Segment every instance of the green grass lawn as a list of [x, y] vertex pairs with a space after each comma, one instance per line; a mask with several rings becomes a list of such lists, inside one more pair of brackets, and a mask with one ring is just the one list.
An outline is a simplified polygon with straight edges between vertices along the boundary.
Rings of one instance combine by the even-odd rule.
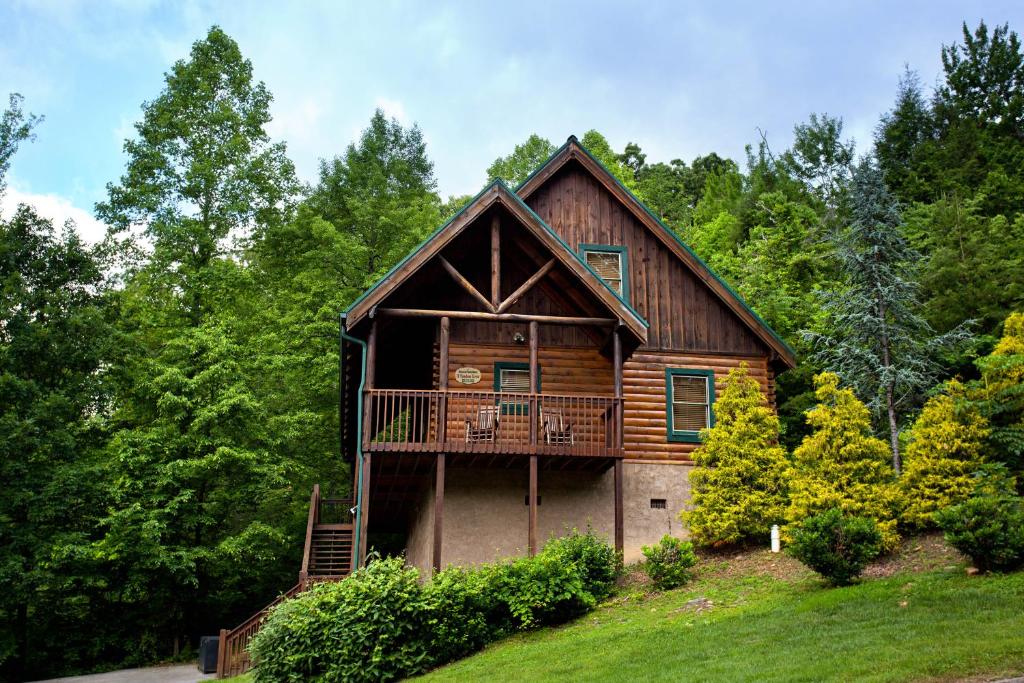
[[[768, 573], [706, 576], [679, 590], [647, 598], [640, 592], [619, 597], [570, 625], [506, 639], [473, 656], [425, 676], [430, 681], [516, 680], [521, 681], [615, 681], [862, 680], [883, 681], [960, 679], [967, 676], [993, 677], [1024, 672], [1024, 573], [1001, 576], [967, 576], [960, 564], [922, 573], [903, 572], [840, 589], [826, 588], [814, 577], [802, 572], [781, 579]], [[702, 598], [712, 601], [711, 608], [699, 609], [688, 601]]]

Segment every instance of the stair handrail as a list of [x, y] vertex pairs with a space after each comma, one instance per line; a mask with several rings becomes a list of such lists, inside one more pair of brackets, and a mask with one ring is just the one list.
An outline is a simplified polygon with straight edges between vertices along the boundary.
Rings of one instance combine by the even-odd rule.
[[310, 503], [301, 569], [299, 575], [299, 583], [302, 584], [307, 581], [314, 529], [318, 521], [319, 516], [320, 498], [320, 488], [319, 484], [314, 484], [311, 496]]

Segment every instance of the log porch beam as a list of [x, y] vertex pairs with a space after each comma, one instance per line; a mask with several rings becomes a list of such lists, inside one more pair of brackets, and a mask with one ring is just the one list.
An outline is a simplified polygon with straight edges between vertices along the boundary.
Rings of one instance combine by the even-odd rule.
[[376, 315], [382, 316], [416, 318], [435, 318], [448, 317], [454, 319], [483, 320], [498, 322], [513, 322], [522, 323], [537, 322], [541, 324], [588, 326], [597, 326], [608, 327], [617, 325], [618, 321], [613, 318], [564, 316], [500, 313], [447, 310], [396, 308], [381, 308], [376, 311]]
[[497, 306], [495, 313], [502, 313], [512, 306], [556, 265], [556, 259], [552, 258], [546, 263], [509, 296]]
[[496, 311], [501, 300], [500, 293], [500, 218], [496, 215], [492, 218], [491, 229], [491, 303], [492, 309]]
[[440, 571], [441, 567], [444, 507], [445, 469], [445, 454], [440, 452], [437, 456], [435, 472], [435, 491], [432, 565], [435, 572]]
[[438, 260], [443, 267], [456, 282], [487, 310], [492, 313], [496, 313], [496, 307], [476, 289], [470, 281], [466, 278], [446, 259], [442, 256], [438, 256]]

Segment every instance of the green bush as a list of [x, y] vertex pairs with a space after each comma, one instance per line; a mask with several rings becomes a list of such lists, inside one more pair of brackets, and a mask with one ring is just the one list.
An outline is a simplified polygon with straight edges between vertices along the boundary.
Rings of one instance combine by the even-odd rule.
[[1015, 495], [1013, 479], [989, 467], [979, 475], [974, 495], [962, 503], [939, 511], [935, 515], [936, 522], [944, 532], [947, 542], [961, 552], [970, 557], [974, 565], [981, 571], [1008, 570], [1024, 564], [1024, 499]]
[[257, 683], [314, 681], [389, 681], [423, 672], [434, 663], [430, 654], [433, 641], [429, 620], [432, 611], [415, 569], [406, 569], [401, 557], [372, 562], [343, 581], [319, 585], [295, 599], [286, 601], [274, 610], [249, 647], [256, 666], [254, 674]]
[[671, 536], [666, 534], [656, 546], [643, 546], [642, 551], [647, 561], [644, 566], [645, 571], [657, 589], [662, 590], [668, 590], [683, 585], [690, 577], [689, 569], [697, 563], [697, 558], [694, 552], [692, 543]]
[[883, 538], [875, 521], [866, 517], [846, 516], [838, 507], [808, 518], [793, 528], [791, 541], [787, 548], [789, 554], [824, 577], [834, 585], [847, 585], [853, 582], [868, 562], [878, 556], [883, 546]]
[[542, 554], [551, 555], [560, 562], [577, 565], [582, 574], [585, 588], [598, 601], [602, 600], [610, 594], [619, 573], [621, 559], [612, 547], [590, 529], [583, 533], [574, 528], [566, 536], [550, 540], [542, 550]]
[[589, 531], [585, 535], [574, 530], [568, 537], [551, 540], [537, 556], [470, 569], [450, 568], [435, 575], [431, 581], [421, 584], [417, 570], [404, 567], [403, 557], [374, 561], [341, 582], [320, 585], [275, 609], [251, 644], [256, 683], [284, 681], [385, 681], [412, 676], [467, 655], [502, 635], [543, 625], [559, 623], [590, 610], [610, 592], [619, 567], [615, 551]]

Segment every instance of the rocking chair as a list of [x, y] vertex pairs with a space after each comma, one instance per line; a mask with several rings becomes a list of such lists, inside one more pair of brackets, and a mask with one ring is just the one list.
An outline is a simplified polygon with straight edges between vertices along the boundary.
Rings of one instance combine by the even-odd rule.
[[540, 408], [540, 418], [544, 432], [545, 443], [548, 445], [564, 445], [573, 446], [575, 441], [573, 427], [571, 423], [566, 422], [560, 409], [548, 409]]
[[465, 418], [466, 426], [465, 439], [467, 443], [490, 442], [495, 442], [500, 418], [500, 406], [488, 406], [479, 408], [477, 415], [476, 422], [469, 418]]

